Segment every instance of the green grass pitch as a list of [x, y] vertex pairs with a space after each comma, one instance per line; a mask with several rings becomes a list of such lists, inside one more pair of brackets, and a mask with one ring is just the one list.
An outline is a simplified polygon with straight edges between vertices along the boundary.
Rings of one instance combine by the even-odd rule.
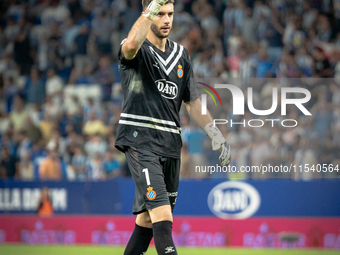
[[[78, 254], [83, 255], [122, 255], [125, 247], [96, 246], [46, 246], [4, 245], [0, 245], [0, 254], [3, 255], [74, 255]], [[317, 250], [298, 250], [288, 249], [283, 250], [273, 249], [225, 249], [203, 248], [178, 248], [179, 255], [332, 255], [339, 254], [339, 251]], [[154, 248], [150, 248], [146, 254], [147, 255], [157, 255], [157, 254]]]

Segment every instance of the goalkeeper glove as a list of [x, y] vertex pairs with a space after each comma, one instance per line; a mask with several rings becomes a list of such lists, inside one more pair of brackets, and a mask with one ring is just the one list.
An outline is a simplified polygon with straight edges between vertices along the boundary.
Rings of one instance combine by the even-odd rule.
[[155, 17], [158, 13], [160, 9], [168, 0], [153, 0], [148, 6], [144, 12], [143, 11], [143, 16], [144, 16], [153, 21]]
[[228, 166], [230, 163], [231, 157], [230, 146], [225, 139], [220, 131], [216, 126], [215, 128], [213, 122], [209, 123], [205, 126], [204, 130], [208, 136], [212, 139], [212, 148], [214, 151], [219, 150], [221, 153], [219, 157], [219, 160], [221, 164], [221, 166]]

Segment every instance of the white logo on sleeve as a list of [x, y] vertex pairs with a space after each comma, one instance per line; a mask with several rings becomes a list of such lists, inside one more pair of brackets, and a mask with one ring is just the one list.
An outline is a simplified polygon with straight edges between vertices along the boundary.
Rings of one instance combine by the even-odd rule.
[[175, 252], [174, 247], [168, 246], [170, 247], [166, 247], [165, 250], [165, 254], [173, 252]]

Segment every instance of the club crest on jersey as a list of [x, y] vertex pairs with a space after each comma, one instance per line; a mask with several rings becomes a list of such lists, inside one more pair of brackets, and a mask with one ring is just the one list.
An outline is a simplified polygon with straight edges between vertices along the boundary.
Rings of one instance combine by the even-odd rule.
[[148, 191], [146, 195], [146, 197], [150, 200], [154, 200], [156, 197], [156, 192], [152, 189], [154, 188], [149, 186], [147, 189]]
[[182, 78], [184, 73], [184, 72], [181, 65], [178, 65], [178, 67], [177, 74], [179, 78]]
[[156, 81], [155, 82], [157, 87], [162, 97], [169, 99], [175, 99], [177, 96], [178, 92], [178, 88], [176, 84], [172, 82], [168, 81], [167, 81], [164, 79], [160, 79]]

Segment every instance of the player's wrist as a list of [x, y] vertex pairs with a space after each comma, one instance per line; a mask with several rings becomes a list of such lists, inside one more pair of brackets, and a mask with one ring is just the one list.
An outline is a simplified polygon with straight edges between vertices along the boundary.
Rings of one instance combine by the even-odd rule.
[[154, 0], [154, 1], [151, 2], [148, 6], [145, 11], [142, 12], [142, 15], [146, 17], [152, 21], [153, 21], [162, 6], [162, 4], [161, 4]]
[[205, 133], [209, 136], [210, 139], [212, 139], [216, 137], [216, 136], [220, 136], [224, 137], [223, 136], [220, 130], [215, 126], [213, 122], [211, 122], [207, 124], [206, 125], [204, 128]]
[[215, 150], [219, 150], [221, 151], [223, 147], [223, 144], [227, 142], [226, 141], [221, 132], [214, 124], [213, 122], [209, 123], [204, 127], [204, 130], [208, 136], [209, 136], [212, 141], [212, 148], [215, 152]]

